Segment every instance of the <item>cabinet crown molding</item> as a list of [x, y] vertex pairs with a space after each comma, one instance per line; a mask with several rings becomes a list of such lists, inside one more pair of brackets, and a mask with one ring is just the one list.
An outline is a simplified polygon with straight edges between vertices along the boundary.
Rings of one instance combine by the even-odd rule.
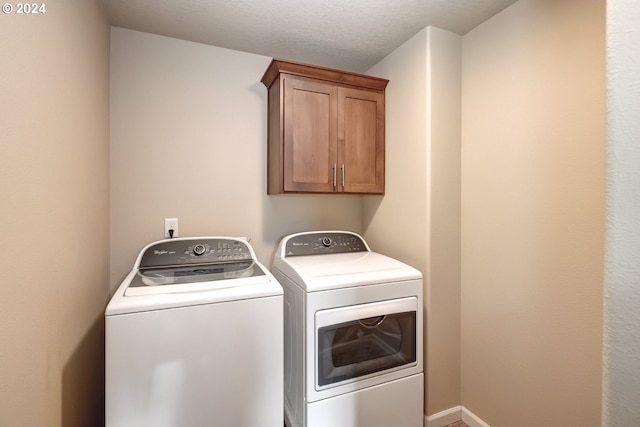
[[380, 91], [384, 91], [389, 81], [385, 79], [371, 76], [312, 65], [290, 62], [277, 59], [273, 59], [263, 76], [261, 81], [268, 89], [281, 73], [313, 78], [339, 84], [353, 86]]

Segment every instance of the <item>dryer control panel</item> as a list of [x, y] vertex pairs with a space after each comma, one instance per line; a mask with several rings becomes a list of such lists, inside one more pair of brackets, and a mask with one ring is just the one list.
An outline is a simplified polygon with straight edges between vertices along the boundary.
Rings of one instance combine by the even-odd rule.
[[361, 236], [351, 232], [331, 231], [312, 232], [296, 234], [288, 237], [285, 246], [285, 257], [296, 256], [346, 253], [357, 252], [370, 252], [369, 248]]

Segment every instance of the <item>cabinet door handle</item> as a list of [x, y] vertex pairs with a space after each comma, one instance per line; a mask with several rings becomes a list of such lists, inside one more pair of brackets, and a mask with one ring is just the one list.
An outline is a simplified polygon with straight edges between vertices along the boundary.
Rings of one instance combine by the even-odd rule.
[[345, 183], [345, 166], [343, 163], [341, 166], [341, 178], [342, 182], [341, 184], [344, 189]]
[[334, 163], [333, 168], [333, 186], [335, 189], [337, 182], [337, 165], [338, 164]]

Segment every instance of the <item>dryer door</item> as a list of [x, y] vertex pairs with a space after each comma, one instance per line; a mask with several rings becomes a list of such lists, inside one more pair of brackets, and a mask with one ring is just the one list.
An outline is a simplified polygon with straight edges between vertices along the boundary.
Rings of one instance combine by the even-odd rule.
[[347, 383], [416, 365], [417, 349], [417, 320], [418, 300], [414, 296], [399, 299], [319, 311], [316, 315], [316, 390]]

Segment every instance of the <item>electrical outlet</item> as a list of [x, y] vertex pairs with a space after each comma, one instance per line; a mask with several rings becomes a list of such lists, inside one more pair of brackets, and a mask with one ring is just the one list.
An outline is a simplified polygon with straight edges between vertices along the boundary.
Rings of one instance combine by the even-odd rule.
[[[178, 237], [178, 219], [176, 218], [165, 218], [164, 223], [164, 237], [167, 238], [173, 238]], [[170, 230], [172, 230], [172, 235], [170, 231]]]

